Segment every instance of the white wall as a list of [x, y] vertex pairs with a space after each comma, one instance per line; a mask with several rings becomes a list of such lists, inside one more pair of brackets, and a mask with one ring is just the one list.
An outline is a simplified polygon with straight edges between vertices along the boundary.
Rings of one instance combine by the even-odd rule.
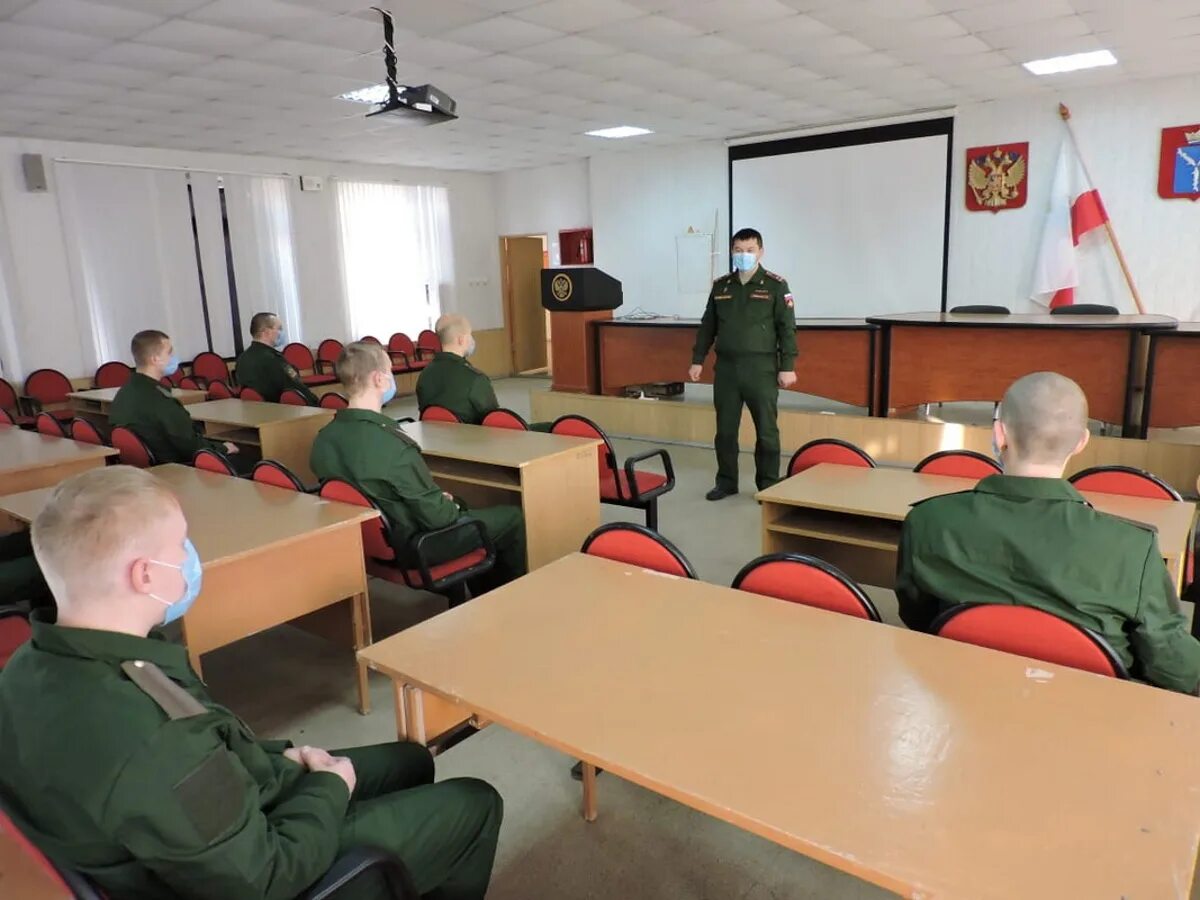
[[549, 166], [505, 172], [496, 175], [497, 213], [500, 236], [546, 234], [551, 267], [559, 265], [561, 260], [558, 231], [591, 226], [592, 222], [589, 183], [588, 160], [580, 160]]
[[[90, 374], [78, 371], [85, 332], [81, 320], [87, 306], [76, 294], [69, 275], [63, 225], [51, 161], [55, 158], [267, 174], [288, 174], [445, 185], [450, 195], [455, 283], [444, 305], [468, 315], [479, 329], [502, 327], [494, 177], [485, 174], [349, 164], [0, 138], [0, 301], [5, 300], [12, 324], [0, 315], [0, 356], [5, 376], [16, 379], [41, 366], [60, 368], [72, 377]], [[292, 187], [293, 223], [304, 335], [311, 344], [326, 336], [348, 337], [344, 320], [335, 195], [329, 184], [323, 192], [301, 192], [295, 180]], [[45, 156], [50, 174], [50, 193], [34, 194], [25, 190], [20, 163], [21, 153], [36, 153]]]

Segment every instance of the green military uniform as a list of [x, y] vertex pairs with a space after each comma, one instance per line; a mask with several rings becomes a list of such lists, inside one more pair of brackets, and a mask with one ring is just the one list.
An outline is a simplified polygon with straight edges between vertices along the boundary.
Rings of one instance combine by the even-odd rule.
[[896, 584], [900, 616], [910, 628], [927, 631], [938, 612], [959, 603], [1021, 604], [1046, 611], [1102, 635], [1136, 676], [1166, 688], [1193, 693], [1200, 682], [1200, 643], [1191, 637], [1152, 528], [1096, 511], [1066, 480], [995, 475], [983, 479], [974, 490], [932, 498], [912, 507], [902, 529]]
[[442, 406], [454, 412], [462, 422], [475, 425], [480, 424], [485, 415], [500, 407], [490, 378], [470, 364], [468, 360], [455, 353], [440, 351], [420, 373], [416, 387], [418, 406], [422, 410], [429, 406]]
[[[501, 799], [488, 784], [466, 778], [433, 785], [433, 761], [425, 748], [397, 743], [332, 753], [351, 757], [358, 777], [353, 797], [339, 775], [309, 771], [281, 755], [291, 742], [258, 740], [238, 717], [212, 701], [188, 664], [185, 648], [164, 641], [113, 632], [55, 626], [35, 613], [31, 639], [0, 673], [0, 787], [5, 801], [48, 855], [93, 878], [109, 896], [123, 898], [221, 898], [225, 900], [292, 899], [321, 877], [342, 851], [364, 845], [389, 849], [405, 862], [422, 894], [464, 900], [483, 898], [489, 878], [502, 814]], [[380, 897], [370, 884], [349, 896]]]
[[255, 390], [268, 402], [278, 402], [284, 390], [295, 390], [302, 394], [309, 405], [318, 405], [318, 398], [302, 381], [297, 370], [287, 362], [282, 353], [259, 341], [252, 341], [249, 347], [238, 357], [235, 374], [239, 385]]
[[735, 493], [738, 489], [738, 435], [743, 404], [748, 407], [756, 428], [755, 462], [757, 487], [762, 490], [779, 480], [780, 444], [777, 420], [778, 373], [793, 371], [797, 354], [793, 301], [785, 279], [759, 266], [744, 285], [735, 271], [714, 281], [693, 349], [692, 364], [702, 365], [711, 346], [716, 343], [714, 398], [717, 419], [715, 445], [718, 464], [717, 487]]
[[[383, 414], [359, 409], [343, 409], [316, 435], [311, 454], [311, 468], [320, 479], [341, 479], [357, 486], [377, 503], [391, 525], [393, 544], [402, 563], [416, 565], [415, 538], [422, 533], [452, 525], [464, 513], [434, 482], [417, 443], [404, 432], [396, 421]], [[496, 576], [500, 582], [521, 576], [526, 570], [524, 518], [519, 508], [505, 505], [469, 510], [469, 515], [483, 523], [497, 550]], [[438, 547], [435, 554], [441, 562], [465, 554], [474, 548], [465, 538], [455, 538]]]
[[179, 400], [172, 396], [171, 390], [148, 376], [136, 371], [118, 391], [110, 406], [109, 417], [110, 424], [115, 427], [127, 427], [145, 442], [158, 464], [173, 463], [190, 464], [196, 452], [208, 448], [224, 455], [224, 443], [205, 438], [197, 432], [194, 421]]

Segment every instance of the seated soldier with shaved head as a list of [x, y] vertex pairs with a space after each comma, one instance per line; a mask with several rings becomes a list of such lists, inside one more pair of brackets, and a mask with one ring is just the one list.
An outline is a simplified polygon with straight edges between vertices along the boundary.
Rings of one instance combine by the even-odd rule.
[[1005, 473], [984, 478], [973, 490], [929, 499], [913, 506], [902, 529], [896, 584], [901, 619], [912, 629], [927, 630], [940, 611], [961, 603], [1019, 604], [1045, 611], [1102, 635], [1135, 676], [1165, 688], [1194, 694], [1200, 684], [1200, 643], [1190, 635], [1153, 528], [1096, 511], [1062, 476], [1069, 459], [1083, 450], [1089, 440], [1087, 399], [1076, 383], [1056, 373], [1040, 372], [1018, 379], [1004, 395], [992, 430]]
[[440, 317], [434, 326], [442, 348], [419, 376], [416, 388], [418, 406], [422, 411], [429, 406], [440, 406], [452, 411], [465, 424], [480, 424], [484, 417], [499, 406], [490, 378], [468, 362], [477, 347], [468, 318], [458, 314], [447, 314]]

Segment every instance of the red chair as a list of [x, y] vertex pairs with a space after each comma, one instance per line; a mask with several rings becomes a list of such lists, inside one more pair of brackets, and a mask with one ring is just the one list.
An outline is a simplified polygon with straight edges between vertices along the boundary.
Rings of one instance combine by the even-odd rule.
[[1183, 499], [1180, 493], [1171, 486], [1153, 474], [1133, 467], [1111, 465], [1088, 468], [1072, 475], [1068, 480], [1078, 490], [1165, 500], [1179, 501]]
[[360, 342], [370, 343], [375, 345], [382, 346], [382, 342], [376, 337], [368, 335], [360, 338]]
[[41, 369], [34, 372], [26, 379], [23, 390], [24, 398], [29, 409], [35, 415], [47, 406], [55, 405], [61, 408], [44, 410], [56, 418], [68, 422], [74, 415], [73, 411], [67, 407], [69, 403], [68, 394], [75, 389], [69, 379], [61, 372], [51, 369]]
[[348, 407], [348, 399], [340, 393], [330, 392], [323, 395], [319, 398], [319, 407], [327, 409], [343, 409]]
[[324, 385], [336, 382], [336, 376], [316, 373], [316, 361], [311, 350], [304, 344], [294, 342], [287, 345], [282, 352], [285, 360], [297, 370], [303, 383], [310, 386]]
[[261, 402], [265, 402], [263, 396], [255, 389], [247, 387], [241, 387], [238, 393], [238, 398], [244, 401]]
[[418, 336], [416, 350], [418, 357], [425, 360], [431, 360], [435, 354], [441, 351], [441, 343], [435, 331], [426, 329], [421, 331]]
[[76, 417], [71, 424], [71, 438], [78, 442], [99, 446], [107, 446], [107, 442], [98, 426], [86, 419]]
[[209, 400], [233, 399], [238, 397], [240, 392], [232, 388], [223, 381], [215, 381], [208, 384], [207, 389], [207, 395]]
[[342, 343], [333, 339], [325, 339], [319, 344], [315, 364], [317, 373], [324, 374], [334, 374], [335, 365], [338, 358], [344, 348]]
[[128, 381], [133, 373], [133, 369], [123, 362], [113, 361], [102, 364], [96, 371], [93, 381], [96, 389], [115, 388], [120, 388]]
[[[286, 405], [303, 406], [309, 406], [308, 402], [304, 395], [294, 389], [288, 389], [281, 392], [279, 402]], [[243, 399], [251, 399], [244, 397], [245, 388], [243, 391]]]
[[164, 376], [163, 380], [167, 382], [168, 386], [179, 387], [186, 376], [184, 370], [181, 366], [171, 376]]
[[732, 588], [877, 622], [881, 621], [880, 614], [871, 600], [856, 583], [838, 568], [815, 557], [793, 553], [778, 553], [759, 557], [746, 564], [733, 580]]
[[118, 426], [112, 429], [111, 438], [112, 446], [118, 450], [121, 464], [142, 468], [146, 468], [156, 465], [155, 458], [145, 442], [127, 427]]
[[429, 361], [418, 356], [417, 348], [409, 337], [400, 331], [391, 336], [388, 343], [388, 351], [394, 363], [398, 362], [410, 371], [420, 370], [428, 365]]
[[522, 431], [530, 430], [528, 424], [519, 414], [505, 408], [499, 408], [487, 413], [481, 422], [482, 426]]
[[265, 459], [258, 462], [252, 470], [252, 481], [298, 492], [307, 492], [307, 488], [299, 478], [289, 469], [281, 463], [273, 460]]
[[[192, 376], [184, 376], [179, 381], [177, 387], [182, 390], [204, 390], [202, 383]], [[217, 383], [224, 384], [224, 382], [215, 382]]]
[[0, 378], [0, 407], [7, 415], [13, 424], [23, 427], [31, 427], [35, 424], [33, 417], [21, 413], [17, 392], [7, 380]]
[[931, 627], [931, 633], [951, 639], [1116, 678], [1127, 679], [1129, 674], [1116, 652], [1100, 635], [1046, 612], [1031, 607], [999, 604], [962, 604], [946, 610], [935, 619]]
[[214, 382], [229, 382], [230, 376], [228, 367], [224, 360], [216, 353], [209, 351], [203, 351], [195, 357], [192, 363], [191, 372], [192, 377], [199, 380], [206, 385], [210, 385]]
[[962, 449], [936, 452], [928, 456], [916, 465], [913, 472], [979, 480], [994, 474], [1003, 474], [1000, 465], [993, 459], [978, 452]]
[[[671, 459], [666, 450], [660, 448], [630, 457], [620, 466], [611, 441], [603, 430], [591, 420], [579, 415], [564, 415], [551, 425], [551, 433], [566, 436], [591, 438], [601, 441], [598, 451], [598, 460], [600, 472], [600, 498], [602, 502], [624, 507], [645, 510], [647, 528], [657, 529], [658, 517], [657, 500], [675, 487], [675, 477]], [[656, 457], [661, 460], [666, 474], [635, 469], [637, 464]]]
[[192, 462], [193, 466], [198, 469], [215, 473], [237, 477], [238, 473], [229, 461], [222, 454], [210, 449], [201, 449], [195, 453]]
[[7, 410], [0, 408], [0, 425], [11, 426], [15, 426], [16, 423], [13, 417]]
[[31, 630], [26, 612], [20, 606], [0, 606], [0, 670], [2, 670], [19, 647], [28, 641], [31, 635]]
[[697, 579], [694, 568], [680, 550], [669, 541], [655, 531], [635, 523], [617, 522], [600, 526], [587, 537], [581, 548], [582, 553], [592, 555], [683, 578]]
[[68, 425], [61, 420], [46, 412], [39, 412], [35, 419], [35, 423], [36, 431], [42, 435], [61, 438], [69, 438], [70, 434], [68, 429]]
[[874, 468], [877, 464], [869, 454], [852, 444], [839, 439], [827, 438], [810, 441], [797, 450], [790, 459], [787, 471], [788, 478], [821, 463], [830, 463], [842, 465]]
[[[495, 563], [495, 549], [482, 523], [470, 517], [464, 517], [447, 527], [423, 533], [416, 540], [414, 549], [418, 560], [418, 568], [405, 568], [398, 562], [391, 538], [391, 525], [382, 514], [361, 524], [367, 573], [388, 581], [443, 594], [450, 593], [452, 602], [465, 600], [466, 581], [489, 571]], [[475, 531], [481, 546], [460, 557], [440, 563], [433, 563], [425, 555], [432, 541], [460, 531]], [[324, 499], [369, 508], [379, 509], [363, 492], [347, 482], [331, 479], [322, 484], [318, 495]]]
[[461, 419], [452, 411], [444, 407], [435, 405], [431, 405], [421, 410], [420, 415], [421, 421], [461, 424]]

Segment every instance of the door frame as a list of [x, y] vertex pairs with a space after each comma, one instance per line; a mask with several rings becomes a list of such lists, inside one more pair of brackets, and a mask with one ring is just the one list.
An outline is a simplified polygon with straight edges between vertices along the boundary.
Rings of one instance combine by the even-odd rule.
[[[515, 316], [508, 264], [507, 240], [523, 238], [541, 239], [543, 247], [543, 269], [549, 265], [549, 236], [545, 233], [502, 234], [498, 239], [499, 249], [503, 316], [511, 372], [516, 376], [522, 373], [517, 367], [514, 324]], [[551, 372], [553, 363], [550, 351], [550, 337], [549, 322], [547, 319], [546, 330], [546, 346], [547, 372]]]

